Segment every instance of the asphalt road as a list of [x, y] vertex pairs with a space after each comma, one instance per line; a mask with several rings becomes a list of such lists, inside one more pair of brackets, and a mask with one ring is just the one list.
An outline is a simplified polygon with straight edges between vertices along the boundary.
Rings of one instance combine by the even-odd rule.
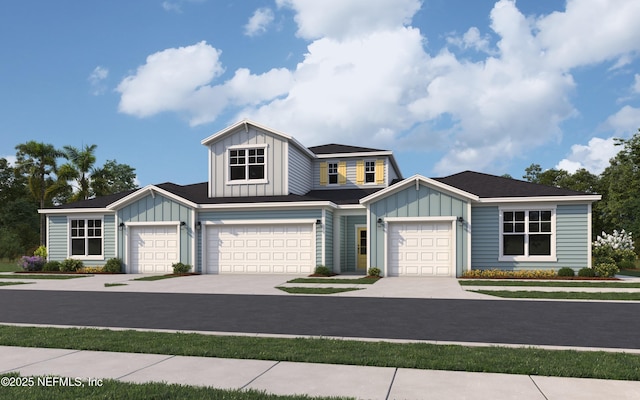
[[310, 296], [272, 296], [85, 292], [7, 290], [0, 292], [0, 322], [63, 325], [260, 333], [406, 339], [494, 343], [622, 348], [640, 349], [640, 304], [626, 303], [534, 301], [353, 298]]

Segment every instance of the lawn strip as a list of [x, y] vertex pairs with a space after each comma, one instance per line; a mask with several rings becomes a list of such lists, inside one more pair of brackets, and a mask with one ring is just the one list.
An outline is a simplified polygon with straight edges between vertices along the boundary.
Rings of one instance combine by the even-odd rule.
[[483, 347], [418, 343], [400, 343], [300, 338], [293, 339], [237, 336], [220, 336], [183, 333], [148, 332], [131, 330], [113, 331], [105, 329], [75, 328], [53, 328], [6, 326], [0, 325], [0, 345], [156, 354], [321, 363], [423, 369], [448, 370], [549, 376], [628, 380], [640, 380], [640, 355], [597, 351], [549, 350], [530, 348]]
[[29, 284], [34, 283], [32, 282], [0, 282], [0, 286], [10, 286], [14, 285]]
[[276, 288], [291, 294], [332, 294], [351, 291], [362, 290], [359, 288], [344, 288], [322, 287], [276, 287]]
[[640, 288], [640, 283], [636, 282], [625, 283], [621, 282], [596, 282], [574, 281], [516, 281], [494, 280], [458, 280], [459, 284], [463, 286], [508, 286], [531, 287], [574, 287], [597, 288]]
[[519, 291], [497, 290], [473, 290], [473, 292], [505, 298], [549, 299], [585, 300], [637, 301], [640, 301], [640, 292], [634, 293], [612, 292], [555, 292], [533, 291]]
[[0, 259], [0, 272], [14, 272], [22, 270], [22, 269], [19, 265], [18, 267], [17, 261], [7, 261], [6, 259], [2, 259], [1, 261]]
[[177, 275], [171, 274], [167, 274], [169, 275], [155, 275], [138, 278], [132, 279], [132, 281], [154, 281], [166, 279], [179, 277], [183, 276], [187, 276], [189, 275], [185, 275], [175, 274]]
[[623, 269], [617, 274], [620, 275], [629, 276], [640, 277], [640, 269]]
[[0, 279], [30, 279], [53, 280], [62, 280], [79, 278], [83, 278], [94, 275], [65, 274], [53, 274], [49, 275], [45, 274], [37, 274], [26, 273], [22, 274], [0, 274]]
[[[241, 400], [306, 400], [351, 399], [346, 397], [313, 397], [305, 395], [279, 395], [269, 394], [263, 391], [252, 390], [232, 390], [174, 384], [158, 383], [131, 383], [108, 379], [102, 380], [102, 386], [90, 386], [86, 380], [82, 380], [83, 386], [47, 385], [39, 385], [37, 375], [33, 380], [34, 386], [2, 386], [2, 399], [11, 399], [21, 400], [25, 399], [36, 400], [65, 399], [180, 399], [218, 399]], [[19, 377], [18, 373], [0, 374], [1, 377]], [[70, 381], [75, 384], [74, 379]]]
[[364, 277], [360, 278], [347, 279], [335, 278], [297, 278], [286, 282], [288, 283], [311, 283], [344, 284], [373, 284], [380, 280], [380, 278], [375, 278]]
[[106, 283], [105, 282], [104, 287], [110, 287], [121, 286], [125, 286], [128, 284], [122, 283]]

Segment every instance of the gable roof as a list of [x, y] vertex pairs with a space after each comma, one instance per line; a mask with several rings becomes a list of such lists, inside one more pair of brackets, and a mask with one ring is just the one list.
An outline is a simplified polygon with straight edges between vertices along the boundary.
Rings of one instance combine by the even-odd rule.
[[395, 183], [383, 189], [361, 199], [359, 203], [364, 204], [374, 200], [383, 198], [413, 185], [422, 185], [435, 188], [439, 190], [445, 191], [459, 197], [469, 200], [478, 201], [479, 197], [472, 193], [466, 191], [417, 174], [411, 177]]
[[433, 178], [434, 180], [459, 189], [476, 195], [481, 198], [534, 197], [561, 196], [593, 196], [593, 194], [528, 182], [520, 180], [493, 175], [471, 171], [465, 171], [456, 174], [441, 178]]
[[352, 153], [375, 152], [382, 152], [387, 150], [375, 149], [349, 145], [337, 144], [329, 144], [309, 147], [308, 149], [312, 152], [317, 155], [322, 154], [333, 154]]

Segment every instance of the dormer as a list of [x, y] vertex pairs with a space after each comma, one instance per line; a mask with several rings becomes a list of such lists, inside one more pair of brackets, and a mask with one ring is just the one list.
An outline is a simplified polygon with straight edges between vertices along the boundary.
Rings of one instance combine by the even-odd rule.
[[391, 151], [354, 146], [335, 144], [309, 147], [316, 157], [313, 167], [313, 190], [329, 189], [366, 188], [381, 188], [389, 186], [394, 179], [402, 179], [401, 174]]

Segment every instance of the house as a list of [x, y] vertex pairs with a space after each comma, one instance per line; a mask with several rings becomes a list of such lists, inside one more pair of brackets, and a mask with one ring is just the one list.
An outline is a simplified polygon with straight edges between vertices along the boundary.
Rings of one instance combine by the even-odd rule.
[[324, 265], [339, 273], [365, 273], [369, 267], [379, 267], [385, 276], [458, 276], [472, 268], [535, 269], [579, 268], [591, 265], [591, 206], [600, 196], [469, 171], [434, 179], [416, 175], [404, 179], [391, 151], [335, 144], [307, 147], [288, 135], [245, 119], [201, 141], [208, 151], [208, 182], [184, 186], [167, 183], [41, 210], [46, 216], [49, 260], [76, 258], [88, 265], [103, 265], [110, 257], [122, 258], [127, 273], [168, 273], [175, 262], [194, 265], [195, 271], [205, 274], [311, 274], [317, 265]]

